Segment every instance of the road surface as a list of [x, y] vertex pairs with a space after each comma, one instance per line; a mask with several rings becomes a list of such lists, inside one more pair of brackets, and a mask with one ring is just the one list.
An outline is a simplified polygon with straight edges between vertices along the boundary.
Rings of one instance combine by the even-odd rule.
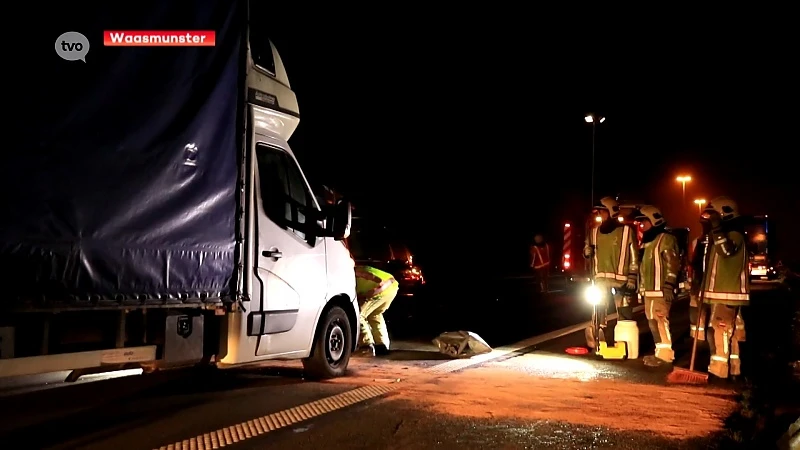
[[[589, 317], [580, 301], [565, 293], [554, 293], [545, 298], [535, 297], [524, 280], [504, 285], [481, 314], [460, 313], [445, 319], [481, 328], [495, 348], [492, 353], [466, 360], [452, 360], [438, 353], [427, 340], [434, 327], [432, 320], [413, 321], [403, 312], [394, 321], [396, 350], [387, 358], [352, 360], [350, 377], [324, 382], [304, 381], [299, 363], [276, 362], [253, 368], [224, 371], [181, 371], [106, 380], [74, 386], [20, 393], [7, 392], [0, 403], [0, 438], [12, 448], [150, 449], [155, 448], [311, 449], [324, 448], [371, 449], [469, 448], [492, 449], [552, 448], [556, 449], [731, 448], [743, 439], [725, 425], [741, 406], [742, 384], [723, 382], [701, 387], [666, 386], [665, 379], [670, 368], [645, 368], [640, 361], [601, 361], [592, 356], [569, 356], [563, 349], [583, 344], [581, 320]], [[776, 322], [760, 312], [774, 310], [755, 307], [748, 333], [760, 333], [764, 339], [751, 338], [753, 345], [763, 345], [778, 334], [768, 332]], [[678, 365], [686, 365], [689, 339], [677, 335]], [[673, 322], [677, 330], [687, 328], [686, 305], [676, 307]], [[759, 294], [765, 302], [786, 301], [786, 294], [770, 292]], [[647, 354], [649, 344], [646, 324], [641, 323], [641, 354]], [[525, 326], [520, 311], [539, 315]], [[758, 379], [760, 372], [750, 365], [751, 378]], [[749, 347], [751, 356], [769, 353]], [[517, 335], [528, 333], [526, 339], [512, 341]]]

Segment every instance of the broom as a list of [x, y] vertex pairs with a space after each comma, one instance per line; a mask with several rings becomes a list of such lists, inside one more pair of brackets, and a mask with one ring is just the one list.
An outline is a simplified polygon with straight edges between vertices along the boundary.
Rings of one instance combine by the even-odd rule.
[[697, 319], [695, 324], [694, 339], [691, 356], [689, 369], [674, 367], [672, 372], [667, 376], [667, 382], [674, 384], [691, 384], [696, 385], [708, 383], [709, 374], [694, 370], [698, 341], [700, 325], [703, 314], [704, 290], [703, 286], [708, 266], [710, 265], [710, 254], [709, 250], [710, 236], [706, 234], [703, 273], [703, 279], [701, 283], [700, 295], [698, 301], [698, 310]]

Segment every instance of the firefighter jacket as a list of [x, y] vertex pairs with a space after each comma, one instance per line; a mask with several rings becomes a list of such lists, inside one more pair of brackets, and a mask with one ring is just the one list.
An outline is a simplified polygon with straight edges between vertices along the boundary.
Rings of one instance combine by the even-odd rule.
[[678, 286], [678, 276], [681, 269], [680, 252], [677, 237], [663, 230], [650, 241], [643, 244], [643, 254], [639, 272], [639, 291], [646, 297], [654, 298], [663, 297], [665, 289], [675, 290]]
[[750, 299], [750, 289], [748, 265], [748, 256], [745, 244], [745, 238], [742, 232], [738, 230], [730, 230], [714, 229], [711, 234], [711, 241], [709, 245], [710, 262], [703, 280], [703, 302], [709, 304], [723, 304], [731, 306], [748, 306]]
[[[594, 271], [593, 276], [597, 279], [614, 280], [620, 282], [625, 282], [630, 274], [638, 274], [638, 243], [635, 230], [631, 226], [620, 224], [614, 220], [614, 229], [606, 234], [600, 229], [606, 227], [606, 223], [592, 229], [586, 242], [587, 247], [584, 251], [584, 256], [592, 259]], [[594, 250], [586, 250], [594, 245]]]
[[531, 267], [538, 269], [550, 266], [550, 249], [549, 244], [544, 243], [540, 246], [535, 244], [531, 246], [530, 251], [532, 259]]
[[397, 283], [393, 275], [370, 266], [359, 266], [355, 268], [356, 278], [356, 293], [359, 300], [364, 301], [373, 298], [393, 285]]

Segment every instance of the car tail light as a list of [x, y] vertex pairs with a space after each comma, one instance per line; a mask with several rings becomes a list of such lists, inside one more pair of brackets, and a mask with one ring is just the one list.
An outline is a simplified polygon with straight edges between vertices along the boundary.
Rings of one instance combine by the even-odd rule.
[[403, 280], [408, 281], [416, 281], [425, 282], [421, 271], [417, 266], [412, 266], [412, 267], [405, 269], [401, 272], [401, 276]]

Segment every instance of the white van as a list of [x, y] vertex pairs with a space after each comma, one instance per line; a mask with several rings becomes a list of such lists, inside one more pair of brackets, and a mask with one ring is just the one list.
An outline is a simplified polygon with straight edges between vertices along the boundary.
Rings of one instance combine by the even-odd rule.
[[[93, 29], [90, 18], [80, 17], [93, 49], [84, 66], [55, 59], [41, 74], [64, 81], [79, 92], [52, 109], [48, 121], [24, 121], [12, 127], [23, 137], [21, 147], [0, 170], [4, 191], [36, 181], [34, 189], [15, 189], [15, 197], [4, 206], [4, 226], [0, 231], [0, 280], [7, 288], [0, 300], [0, 378], [71, 370], [70, 381], [85, 374], [135, 368], [150, 369], [210, 362], [224, 368], [273, 359], [302, 359], [309, 378], [343, 376], [358, 340], [359, 320], [353, 260], [342, 242], [349, 234], [352, 211], [348, 202], [320, 206], [287, 142], [299, 124], [299, 107], [280, 56], [259, 25], [270, 21], [246, 2], [202, 0], [190, 12], [172, 6], [141, 13], [142, 29], [170, 29], [171, 18], [180, 17], [195, 29], [217, 31], [213, 48], [108, 48], [93, 43], [115, 19], [134, 24], [133, 13], [98, 9]], [[20, 112], [47, 102], [47, 90], [35, 89]], [[101, 76], [85, 80], [88, 69]]]
[[[251, 53], [260, 47], [251, 43], [248, 72], [248, 101], [252, 122], [251, 153], [248, 185], [254, 187], [248, 194], [250, 207], [255, 214], [248, 214], [246, 257], [253, 261], [254, 273], [246, 279], [245, 291], [251, 293], [250, 310], [247, 314], [230, 315], [227, 324], [227, 344], [219, 363], [225, 365], [275, 358], [304, 358], [305, 369], [329, 376], [342, 375], [358, 337], [358, 307], [355, 294], [354, 262], [341, 240], [311, 235], [298, 228], [283, 229], [278, 223], [286, 215], [297, 214], [290, 221], [305, 223], [315, 219], [282, 202], [273, 205], [269, 200], [270, 189], [280, 189], [288, 184], [291, 198], [298, 205], [319, 210], [320, 206], [292, 153], [287, 141], [298, 125], [299, 119], [296, 97], [289, 84], [285, 69], [276, 48], [268, 41], [262, 51], [271, 51], [271, 62], [268, 55], [260, 55], [259, 62], [265, 66], [255, 63]], [[348, 205], [344, 223], [347, 228], [334, 237], [339, 238], [348, 236], [351, 218]], [[329, 220], [343, 220], [334, 216]]]

